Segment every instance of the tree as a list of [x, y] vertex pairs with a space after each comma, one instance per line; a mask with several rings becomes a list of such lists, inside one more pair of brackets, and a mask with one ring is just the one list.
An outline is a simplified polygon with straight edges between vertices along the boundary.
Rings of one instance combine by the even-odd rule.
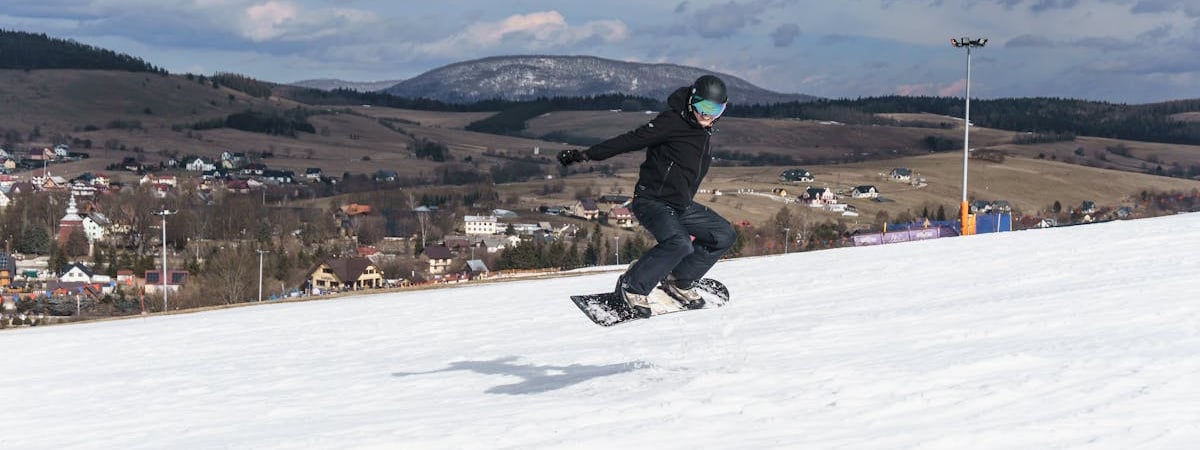
[[25, 229], [21, 236], [18, 248], [20, 252], [30, 254], [45, 254], [49, 253], [51, 247], [51, 243], [49, 234], [44, 227], [37, 226], [33, 226]]
[[258, 254], [252, 250], [245, 248], [214, 250], [213, 254], [209, 257], [206, 269], [200, 280], [201, 290], [200, 295], [204, 300], [199, 306], [205, 304], [209, 305], [230, 304], [248, 301], [257, 289]]
[[89, 247], [88, 241], [86, 236], [81, 228], [76, 228], [71, 231], [65, 244], [64, 249], [66, 256], [72, 257], [87, 256]]

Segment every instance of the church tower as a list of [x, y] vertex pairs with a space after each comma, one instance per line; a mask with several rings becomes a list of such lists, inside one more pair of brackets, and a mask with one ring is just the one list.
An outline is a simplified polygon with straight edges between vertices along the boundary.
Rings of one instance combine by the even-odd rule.
[[83, 219], [78, 213], [74, 195], [72, 194], [65, 214], [60, 221], [56, 237], [56, 243], [60, 246], [64, 246], [67, 242], [71, 234], [77, 229], [83, 232]]

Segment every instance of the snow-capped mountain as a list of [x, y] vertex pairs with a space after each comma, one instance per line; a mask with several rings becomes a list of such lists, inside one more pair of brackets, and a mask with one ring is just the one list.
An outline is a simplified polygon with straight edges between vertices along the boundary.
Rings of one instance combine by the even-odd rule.
[[460, 62], [429, 71], [397, 84], [385, 91], [403, 97], [421, 97], [456, 103], [500, 98], [510, 100], [528, 100], [540, 97], [568, 96], [573, 97], [618, 93], [664, 100], [677, 87], [689, 85], [702, 74], [717, 74], [728, 84], [731, 102], [746, 104], [812, 100], [816, 98], [808, 95], [779, 93], [760, 88], [740, 78], [699, 68], [668, 64], [650, 64], [620, 61], [588, 56], [500, 56]]

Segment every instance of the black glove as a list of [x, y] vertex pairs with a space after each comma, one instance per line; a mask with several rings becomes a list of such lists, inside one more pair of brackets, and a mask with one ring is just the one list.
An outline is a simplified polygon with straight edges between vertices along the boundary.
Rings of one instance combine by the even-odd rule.
[[557, 159], [563, 166], [567, 166], [573, 163], [580, 162], [588, 160], [587, 155], [578, 149], [568, 149], [560, 151], [557, 155]]

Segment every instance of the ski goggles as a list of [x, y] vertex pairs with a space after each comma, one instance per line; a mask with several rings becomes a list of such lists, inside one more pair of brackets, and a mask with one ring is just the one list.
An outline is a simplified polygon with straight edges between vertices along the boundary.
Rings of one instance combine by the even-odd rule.
[[720, 117], [726, 109], [727, 103], [720, 103], [705, 99], [698, 96], [692, 96], [692, 108], [698, 113], [702, 115], [714, 118]]

